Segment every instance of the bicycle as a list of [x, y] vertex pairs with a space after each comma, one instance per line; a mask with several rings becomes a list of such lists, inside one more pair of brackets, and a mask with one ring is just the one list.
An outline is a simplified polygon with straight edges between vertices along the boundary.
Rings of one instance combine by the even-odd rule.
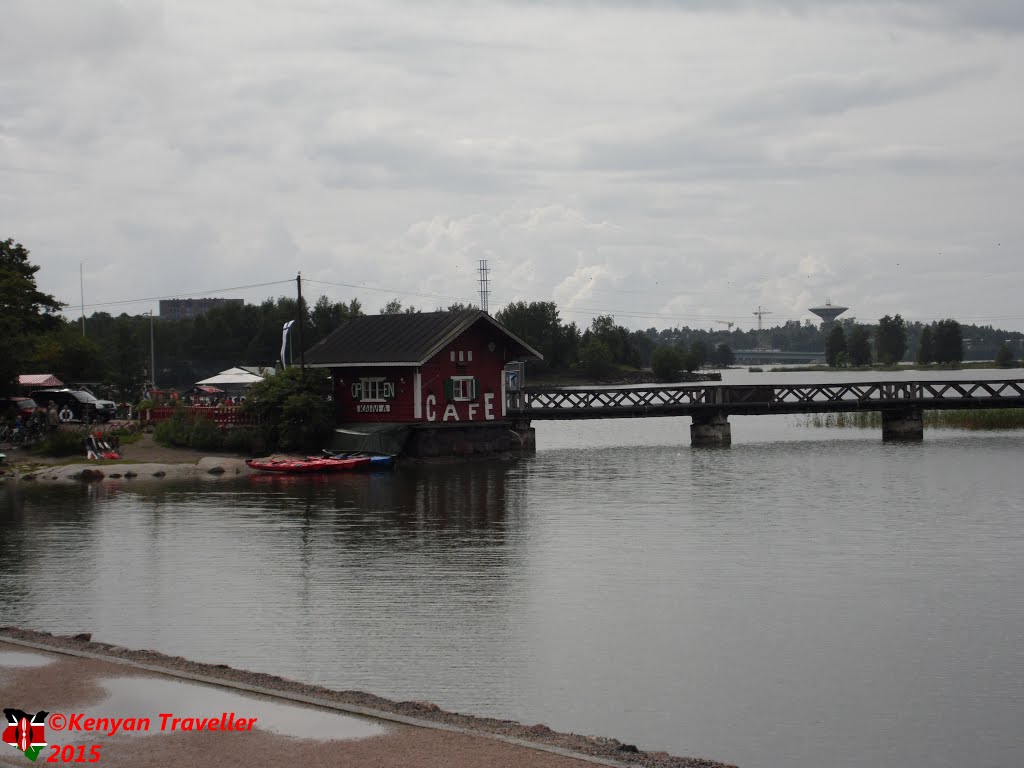
[[133, 420], [126, 420], [122, 421], [113, 421], [108, 424], [108, 431], [125, 435], [133, 435], [139, 432], [140, 428], [138, 422]]
[[15, 429], [9, 425], [4, 425], [0, 431], [0, 450], [8, 450], [21, 445], [25, 443], [27, 438], [26, 432], [26, 428]]

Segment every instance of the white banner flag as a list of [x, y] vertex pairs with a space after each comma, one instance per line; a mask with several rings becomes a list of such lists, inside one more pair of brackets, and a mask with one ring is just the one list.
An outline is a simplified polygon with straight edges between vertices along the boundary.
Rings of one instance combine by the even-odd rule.
[[287, 346], [289, 332], [295, 321], [291, 320], [284, 323], [282, 335], [282, 343], [280, 357], [282, 365], [282, 369], [286, 368], [285, 354]]

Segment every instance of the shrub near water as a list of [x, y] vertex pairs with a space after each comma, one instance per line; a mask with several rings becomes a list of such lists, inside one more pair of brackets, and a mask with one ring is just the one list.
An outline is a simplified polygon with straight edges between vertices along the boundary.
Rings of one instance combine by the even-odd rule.
[[195, 418], [189, 437], [189, 443], [192, 448], [203, 450], [222, 450], [224, 442], [224, 436], [222, 430], [210, 419], [200, 416]]
[[32, 450], [37, 455], [60, 458], [85, 454], [84, 435], [77, 431], [60, 429], [56, 429], [47, 434]]
[[170, 418], [156, 425], [154, 431], [154, 439], [162, 445], [173, 447], [184, 447], [209, 451], [225, 451], [248, 454], [254, 454], [263, 450], [265, 441], [260, 430], [253, 428], [222, 429], [212, 420], [201, 415], [193, 416], [185, 407], [176, 409]]
[[157, 424], [154, 430], [154, 440], [163, 445], [173, 447], [190, 447], [192, 426], [189, 422], [189, 417], [184, 408], [176, 408], [171, 417]]
[[303, 373], [299, 367], [292, 367], [257, 383], [249, 390], [244, 407], [246, 413], [256, 415], [261, 423], [261, 431], [267, 450], [315, 450], [327, 444], [334, 429], [334, 412], [328, 398], [331, 392], [330, 378], [315, 370]]

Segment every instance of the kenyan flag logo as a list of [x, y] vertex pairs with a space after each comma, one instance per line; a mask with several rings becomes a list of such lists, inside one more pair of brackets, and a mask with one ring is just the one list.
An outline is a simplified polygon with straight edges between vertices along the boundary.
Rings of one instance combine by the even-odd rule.
[[32, 761], [36, 760], [39, 755], [47, 745], [45, 741], [45, 722], [49, 712], [41, 711], [33, 716], [20, 710], [14, 709], [3, 709], [4, 713], [7, 719], [7, 723], [3, 733], [3, 741], [21, 751]]

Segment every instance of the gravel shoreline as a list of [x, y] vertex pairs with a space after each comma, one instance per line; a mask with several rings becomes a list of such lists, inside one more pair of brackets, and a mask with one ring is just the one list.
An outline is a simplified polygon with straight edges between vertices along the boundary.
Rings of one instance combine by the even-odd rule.
[[616, 739], [557, 732], [542, 724], [526, 725], [513, 721], [479, 717], [446, 711], [429, 702], [410, 701], [398, 702], [360, 691], [339, 691], [258, 672], [234, 669], [226, 665], [204, 664], [148, 650], [133, 650], [92, 640], [88, 632], [70, 637], [6, 626], [0, 628], [0, 639], [33, 644], [57, 651], [66, 651], [174, 674], [195, 676], [208, 681], [256, 687], [288, 696], [319, 700], [366, 714], [429, 726], [454, 729], [537, 745], [559, 751], [564, 750], [615, 763], [648, 768], [731, 768], [725, 764], [707, 759], [672, 756], [665, 752], [646, 752]]
[[97, 482], [105, 480], [135, 481], [150, 480], [190, 480], [195, 479], [212, 480], [238, 477], [256, 473], [241, 459], [226, 457], [205, 457], [193, 463], [178, 462], [122, 463], [111, 462], [50, 465], [18, 464], [6, 466], [0, 473], [0, 481], [54, 483], [70, 483]]

